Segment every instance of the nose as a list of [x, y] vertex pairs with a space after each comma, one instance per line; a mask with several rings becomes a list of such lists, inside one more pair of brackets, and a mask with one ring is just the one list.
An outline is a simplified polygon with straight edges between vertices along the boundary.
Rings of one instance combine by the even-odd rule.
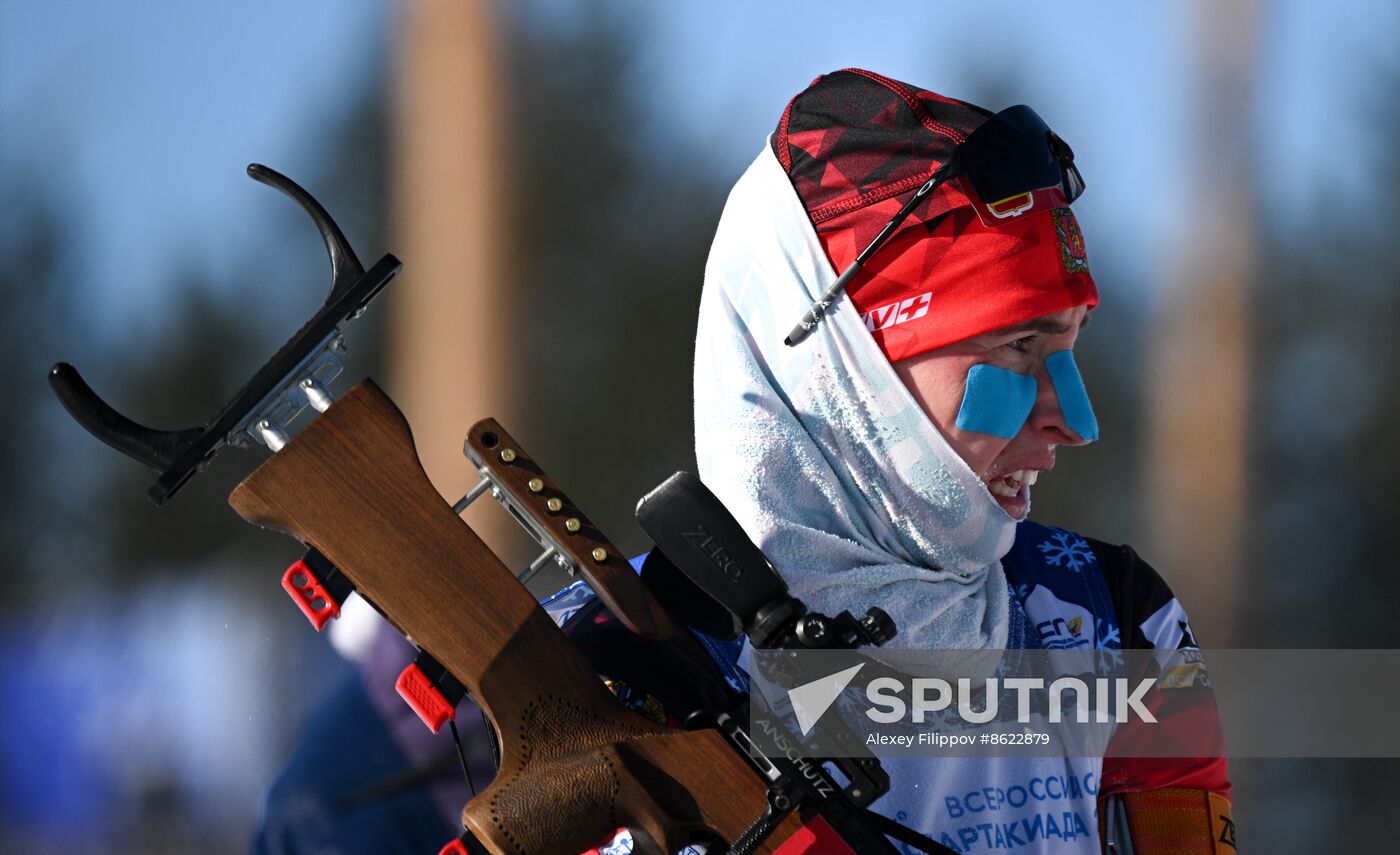
[[1092, 441], [1084, 438], [1068, 427], [1053, 383], [1047, 370], [1043, 367], [1036, 373], [1037, 389], [1037, 397], [1029, 418], [1029, 423], [1037, 435], [1056, 445], [1073, 446], [1087, 445]]

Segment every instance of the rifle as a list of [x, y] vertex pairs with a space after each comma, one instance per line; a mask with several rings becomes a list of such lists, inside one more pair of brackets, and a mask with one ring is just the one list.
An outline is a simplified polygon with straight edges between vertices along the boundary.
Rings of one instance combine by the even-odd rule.
[[[457, 513], [488, 488], [546, 549], [532, 569], [552, 560], [583, 579], [630, 630], [646, 638], [679, 635], [673, 622], [617, 551], [495, 420], [483, 420], [470, 429], [464, 448], [483, 478], [462, 500], [450, 505], [426, 479], [404, 416], [373, 380], [365, 379], [334, 400], [329, 386], [340, 372], [344, 329], [397, 274], [402, 264], [388, 253], [366, 271], [330, 215], [300, 185], [256, 163], [247, 174], [289, 196], [312, 218], [326, 246], [333, 282], [327, 301], [207, 424], [182, 431], [153, 430], [123, 416], [97, 396], [72, 366], [61, 362], [50, 371], [51, 386], [69, 413], [96, 437], [160, 473], [148, 496], [161, 506], [223, 448], [265, 446], [273, 452], [230, 494], [230, 505], [248, 522], [292, 536], [308, 550], [283, 576], [282, 585], [319, 631], [352, 591], [359, 593], [421, 652], [399, 679], [398, 690], [434, 731], [453, 717], [456, 702], [469, 693], [482, 708], [498, 737], [499, 769], [496, 779], [463, 808], [462, 825], [488, 852], [503, 855], [582, 852], [623, 826], [633, 830], [639, 852], [670, 853], [691, 842], [726, 843], [736, 852], [771, 853], [804, 828], [797, 809], [810, 794], [790, 760], [747, 756], [737, 705], [696, 721], [696, 729], [678, 731], [642, 719], [620, 705], [521, 583]], [[876, 785], [853, 806], [850, 799], [826, 798], [809, 815], [853, 816], [882, 791]], [[881, 835], [869, 833], [860, 851], [894, 852]], [[294, 437], [291, 426], [308, 407], [317, 411]]]

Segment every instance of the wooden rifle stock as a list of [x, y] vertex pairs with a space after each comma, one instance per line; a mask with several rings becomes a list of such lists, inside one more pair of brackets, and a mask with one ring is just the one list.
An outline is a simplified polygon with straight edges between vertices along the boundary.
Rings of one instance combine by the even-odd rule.
[[[464, 685], [493, 721], [501, 743], [501, 767], [495, 781], [464, 807], [463, 824], [496, 855], [574, 855], [598, 844], [620, 826], [632, 828], [640, 852], [671, 853], [706, 831], [732, 843], [765, 811], [765, 782], [717, 730], [679, 731], [655, 725], [621, 707], [536, 601], [432, 486], [419, 463], [408, 424], [396, 406], [371, 380], [354, 387], [233, 490], [229, 503], [248, 521], [285, 533], [323, 553], [410, 641], [430, 654]], [[756, 852], [769, 853], [796, 830], [800, 821], [791, 814]]]

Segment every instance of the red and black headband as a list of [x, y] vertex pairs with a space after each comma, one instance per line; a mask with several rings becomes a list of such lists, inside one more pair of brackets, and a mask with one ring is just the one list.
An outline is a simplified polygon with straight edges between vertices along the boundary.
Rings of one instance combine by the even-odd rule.
[[[861, 255], [859, 267], [843, 285], [880, 348], [892, 362], [1057, 311], [1098, 302], [1079, 227], [1067, 204], [1083, 187], [1068, 147], [1027, 107], [1015, 107], [995, 115], [983, 109], [862, 70], [850, 69], [821, 77], [790, 102], [771, 141], [835, 269], [848, 271]], [[1016, 140], [1032, 138], [1041, 134], [1040, 156], [1016, 148]], [[899, 225], [875, 253], [868, 250], [892, 221]], [[933, 188], [899, 221], [900, 211], [931, 183]]]

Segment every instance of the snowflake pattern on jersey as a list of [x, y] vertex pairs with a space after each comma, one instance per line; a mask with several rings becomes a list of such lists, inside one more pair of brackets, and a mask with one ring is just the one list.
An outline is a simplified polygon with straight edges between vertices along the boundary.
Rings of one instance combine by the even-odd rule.
[[1050, 539], [1038, 544], [1038, 549], [1043, 553], [1048, 564], [1078, 572], [1094, 560], [1090, 547], [1086, 541], [1073, 532], [1063, 531], [1054, 531]]
[[[583, 855], [628, 855], [634, 852], [635, 842], [630, 832], [625, 828], [619, 830], [615, 837], [608, 843]], [[678, 852], [677, 855], [706, 855], [707, 849], [702, 843], [687, 846]]]
[[633, 851], [634, 841], [630, 834], [624, 831], [616, 836], [611, 843], [597, 849], [598, 855], [630, 855]]
[[1098, 646], [1102, 648], [1117, 649], [1122, 647], [1121, 639], [1118, 627], [1113, 623], [1102, 618], [1096, 618]]

